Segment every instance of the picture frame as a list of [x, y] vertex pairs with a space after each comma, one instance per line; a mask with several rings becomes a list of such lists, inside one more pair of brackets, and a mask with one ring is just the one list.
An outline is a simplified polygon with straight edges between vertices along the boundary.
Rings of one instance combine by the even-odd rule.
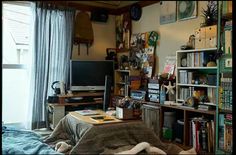
[[176, 1], [161, 1], [160, 4], [161, 9], [160, 10], [160, 22], [161, 26], [162, 24], [166, 24], [176, 22], [177, 17], [176, 16]]
[[192, 19], [197, 17], [197, 9], [198, 11], [197, 1], [177, 1], [177, 13], [178, 19], [179, 21]]
[[106, 51], [106, 53], [111, 53], [112, 52], [117, 53], [117, 49], [115, 48], [107, 48]]

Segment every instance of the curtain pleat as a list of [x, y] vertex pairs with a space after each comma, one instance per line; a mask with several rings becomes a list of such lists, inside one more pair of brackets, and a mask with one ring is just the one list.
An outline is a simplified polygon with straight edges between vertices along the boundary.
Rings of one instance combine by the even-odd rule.
[[53, 9], [37, 5], [38, 7], [35, 8], [35, 27], [34, 48], [33, 67], [34, 75], [32, 76], [33, 82], [31, 90], [32, 97], [32, 109], [31, 113], [32, 119], [32, 129], [40, 128], [44, 127], [48, 127], [47, 98], [49, 95], [53, 95], [54, 92], [51, 88], [51, 84], [55, 81], [64, 81], [66, 84], [68, 81], [69, 67], [69, 63], [71, 55], [72, 47], [72, 42], [73, 26], [75, 10], [71, 10], [62, 9]]

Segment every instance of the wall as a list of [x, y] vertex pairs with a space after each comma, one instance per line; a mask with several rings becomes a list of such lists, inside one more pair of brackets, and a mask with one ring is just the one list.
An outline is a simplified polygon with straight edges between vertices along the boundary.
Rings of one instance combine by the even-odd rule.
[[[204, 22], [203, 21], [203, 17], [201, 17], [201, 12], [202, 8], [206, 8], [207, 1], [197, 1], [198, 3], [198, 9], [197, 18], [187, 20], [183, 21], [176, 21], [176, 22], [162, 25], [161, 26], [159, 21], [160, 15], [160, 3], [152, 4], [154, 5], [147, 6], [142, 9], [142, 16], [140, 20], [138, 21], [132, 21], [132, 33], [137, 33], [151, 31], [156, 31], [158, 32], [160, 37], [158, 43], [156, 50], [157, 61], [156, 62], [156, 69], [155, 73], [162, 72], [165, 62], [165, 57], [168, 56], [175, 56], [175, 52], [180, 49], [180, 46], [186, 44], [190, 35], [193, 34], [195, 29], [200, 27], [200, 23]], [[175, 1], [172, 2], [175, 3]]]
[[73, 45], [72, 58], [72, 59], [85, 60], [105, 60], [106, 54], [106, 48], [114, 48], [115, 46], [115, 16], [110, 14], [106, 23], [92, 21], [92, 25], [94, 34], [94, 41], [91, 47], [89, 47], [89, 55], [87, 55], [87, 49], [86, 45], [82, 44], [80, 46], [80, 55], [78, 55], [78, 46]]

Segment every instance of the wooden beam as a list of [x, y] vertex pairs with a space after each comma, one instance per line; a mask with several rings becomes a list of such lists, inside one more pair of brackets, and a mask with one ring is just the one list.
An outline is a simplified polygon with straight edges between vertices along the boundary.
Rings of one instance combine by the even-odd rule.
[[90, 12], [95, 10], [106, 9], [108, 13], [108, 14], [112, 14], [115, 15], [115, 10], [117, 9], [112, 9], [103, 7], [93, 6], [84, 4], [80, 4], [72, 1], [39, 1], [41, 2], [53, 5], [67, 7], [72, 8], [77, 10], [86, 11]]
[[[106, 9], [108, 13], [108, 14], [113, 15], [119, 15], [125, 12], [129, 12], [130, 8], [132, 4], [131, 5], [116, 9], [107, 8], [103, 7], [93, 6], [84, 4], [80, 4], [72, 1], [39, 1], [41, 2], [51, 4], [51, 5], [62, 6], [77, 9], [75, 10], [87, 11], [91, 12], [92, 11], [102, 9]], [[159, 2], [161, 1], [140, 1], [135, 3], [139, 4], [142, 8], [143, 7], [154, 4]], [[135, 4], [134, 2], [133, 4]]]

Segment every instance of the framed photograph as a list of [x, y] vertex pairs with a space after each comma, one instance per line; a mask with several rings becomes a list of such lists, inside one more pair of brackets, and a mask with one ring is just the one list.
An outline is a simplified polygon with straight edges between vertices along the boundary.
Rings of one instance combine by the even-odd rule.
[[198, 17], [197, 16], [197, 1], [177, 1], [177, 10], [178, 20], [186, 20], [190, 19]]
[[113, 53], [116, 54], [117, 53], [117, 49], [115, 48], [107, 48], [106, 51], [107, 54]]
[[172, 23], [176, 21], [176, 1], [161, 1], [160, 4], [161, 9], [159, 10], [161, 10], [160, 15], [160, 24], [163, 24]]

